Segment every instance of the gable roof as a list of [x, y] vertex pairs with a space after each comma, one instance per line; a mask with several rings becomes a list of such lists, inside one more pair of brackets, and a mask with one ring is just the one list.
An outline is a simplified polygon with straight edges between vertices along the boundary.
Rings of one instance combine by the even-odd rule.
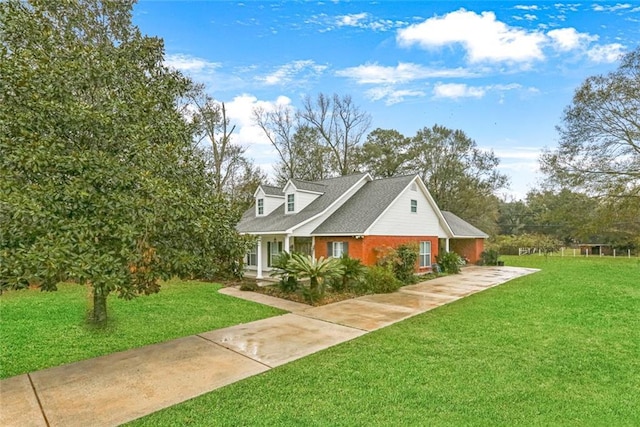
[[241, 233], [282, 233], [322, 213], [328, 208], [358, 182], [370, 174], [365, 173], [356, 174], [318, 181], [313, 184], [323, 185], [323, 195], [317, 198], [302, 210], [295, 214], [285, 214], [283, 207], [284, 203], [268, 215], [264, 216], [255, 216], [255, 207], [249, 208], [243, 215], [236, 228]]
[[310, 234], [361, 234], [365, 232], [405, 188], [415, 179], [414, 175], [374, 180], [367, 183], [328, 218]]
[[326, 185], [319, 182], [314, 182], [306, 181], [295, 179], [289, 179], [295, 185], [296, 189], [304, 191], [308, 191], [320, 193], [324, 193], [326, 190]]
[[488, 235], [469, 223], [465, 221], [456, 215], [448, 211], [442, 211], [445, 220], [454, 234], [452, 237], [457, 238], [488, 238]]
[[283, 188], [267, 185], [262, 185], [260, 186], [266, 195], [284, 197]]

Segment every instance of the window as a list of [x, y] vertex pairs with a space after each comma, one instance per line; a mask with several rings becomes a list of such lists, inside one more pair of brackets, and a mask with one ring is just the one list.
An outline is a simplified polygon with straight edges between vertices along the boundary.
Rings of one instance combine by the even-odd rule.
[[417, 211], [418, 205], [417, 200], [412, 199], [411, 202], [411, 213], [417, 213]]
[[417, 186], [415, 182], [411, 184], [410, 189], [410, 190], [415, 192], [416, 190], [417, 192]]
[[427, 241], [422, 241], [424, 242], [420, 242], [420, 248], [419, 255], [420, 267], [431, 267], [431, 242]]
[[295, 195], [293, 194], [288, 194], [287, 197], [287, 212], [294, 212], [295, 210]]
[[264, 213], [264, 198], [263, 200], [262, 198], [257, 200], [257, 214], [259, 215], [263, 215]]
[[275, 259], [283, 250], [283, 242], [279, 242], [273, 241], [275, 242], [267, 242], [269, 258], [268, 256], [268, 267], [271, 267]]
[[250, 248], [247, 254], [247, 258], [246, 262], [247, 266], [257, 266], [257, 244]]
[[327, 242], [327, 253], [328, 257], [339, 258], [344, 254], [348, 254], [348, 242]]

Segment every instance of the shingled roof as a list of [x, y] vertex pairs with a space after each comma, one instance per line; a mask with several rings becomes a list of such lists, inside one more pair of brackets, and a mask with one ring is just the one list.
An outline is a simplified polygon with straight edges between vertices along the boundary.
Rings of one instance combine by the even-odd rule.
[[291, 181], [295, 186], [298, 190], [313, 191], [311, 192], [324, 193], [326, 190], [326, 184], [322, 184], [321, 182], [314, 182], [306, 181], [295, 179], [291, 179]]
[[263, 190], [266, 195], [277, 196], [284, 197], [283, 188], [278, 187], [274, 186], [265, 185], [261, 185], [262, 190]]
[[367, 183], [335, 212], [312, 232], [312, 234], [363, 234], [393, 201], [409, 184], [415, 177], [415, 175], [375, 180]]
[[[256, 216], [254, 207], [249, 208], [243, 215], [239, 223], [236, 228], [240, 233], [272, 233], [283, 232], [323, 212], [341, 196], [345, 194], [349, 189], [368, 174], [364, 173], [356, 174], [323, 180], [315, 182], [316, 186], [314, 190], [308, 191], [317, 191], [318, 185], [322, 186], [323, 194], [307, 206], [301, 211], [295, 214], [285, 214], [283, 204], [268, 215], [264, 216]], [[298, 189], [297, 183], [294, 183]]]
[[448, 211], [441, 211], [446, 221], [453, 233], [455, 238], [488, 238], [489, 236], [474, 226], [470, 224], [454, 214]]

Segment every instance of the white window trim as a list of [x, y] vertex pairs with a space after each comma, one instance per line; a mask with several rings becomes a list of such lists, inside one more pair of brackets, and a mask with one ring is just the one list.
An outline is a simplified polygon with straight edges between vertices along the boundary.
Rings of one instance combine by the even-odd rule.
[[[345, 245], [346, 242], [342, 241], [337, 242], [336, 241], [332, 242], [332, 257], [335, 258], [341, 258], [344, 253]], [[336, 249], [339, 248], [339, 250]]]
[[[257, 266], [257, 242], [255, 245], [251, 247], [247, 253], [247, 266]], [[254, 258], [254, 263], [251, 263], [251, 259], [252, 255]]]
[[264, 200], [263, 198], [259, 198], [258, 200], [257, 198], [257, 215], [259, 216], [263, 216], [264, 214]]
[[[411, 199], [410, 204], [410, 212], [415, 214], [416, 213], [418, 212], [418, 201], [415, 199]], [[415, 206], [415, 210], [414, 212], [414, 208]]]
[[[431, 262], [431, 242], [429, 241], [421, 241], [419, 247], [420, 245], [419, 252], [419, 262], [420, 260], [419, 266], [422, 268], [431, 267], [432, 263]], [[428, 247], [428, 252], [423, 252], [423, 248], [424, 246], [426, 250], [427, 245]]]
[[[295, 211], [295, 194], [287, 194], [286, 212], [289, 213], [294, 213]], [[292, 209], [289, 209], [290, 205], [292, 206]], [[289, 200], [290, 196], [292, 200], [291, 201]]]

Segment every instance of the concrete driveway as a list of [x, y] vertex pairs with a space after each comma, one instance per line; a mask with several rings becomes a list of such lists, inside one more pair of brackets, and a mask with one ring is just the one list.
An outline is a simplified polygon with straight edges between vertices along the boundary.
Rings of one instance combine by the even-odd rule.
[[533, 273], [538, 270], [512, 267], [472, 267], [463, 268], [461, 274], [436, 279], [405, 287], [392, 294], [369, 295], [319, 307], [314, 307], [232, 288], [223, 288], [219, 292], [288, 310], [289, 314], [217, 330], [17, 376], [0, 381], [0, 426], [115, 426], [170, 406], [354, 338], [518, 277]]

